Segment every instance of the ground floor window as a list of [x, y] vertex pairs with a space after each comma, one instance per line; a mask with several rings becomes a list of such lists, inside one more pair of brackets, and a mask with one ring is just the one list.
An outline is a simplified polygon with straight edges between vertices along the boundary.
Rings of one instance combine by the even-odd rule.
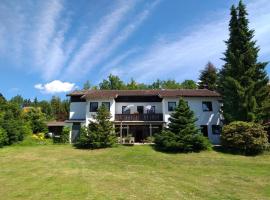
[[212, 125], [212, 134], [216, 135], [220, 135], [221, 133], [221, 126], [219, 125]]
[[[155, 134], [160, 132], [162, 128], [162, 125], [122, 125], [122, 137], [126, 137], [129, 136], [134, 137], [135, 142], [141, 143], [146, 141], [149, 136], [154, 136]], [[121, 125], [116, 125], [115, 128], [116, 133], [118, 137], [121, 137]]]
[[204, 135], [202, 136], [208, 137], [208, 126], [206, 125], [201, 125], [200, 127], [201, 129], [201, 133]]

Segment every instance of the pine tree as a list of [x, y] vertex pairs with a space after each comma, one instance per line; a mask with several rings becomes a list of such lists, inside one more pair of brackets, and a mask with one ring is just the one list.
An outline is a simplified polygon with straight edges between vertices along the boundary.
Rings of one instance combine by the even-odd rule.
[[191, 111], [187, 103], [184, 99], [180, 98], [178, 105], [175, 110], [171, 115], [169, 119], [169, 123], [168, 128], [164, 130], [159, 134], [155, 135], [155, 141], [157, 148], [166, 151], [184, 152], [197, 151], [206, 150], [209, 146], [209, 141], [202, 135], [198, 129], [195, 124], [196, 119], [195, 119], [193, 111]]
[[203, 89], [205, 88], [211, 90], [216, 90], [217, 88], [217, 82], [218, 78], [217, 71], [216, 67], [210, 62], [208, 62], [204, 69], [203, 71], [202, 69], [199, 79], [199, 89]]
[[80, 137], [76, 143], [75, 146], [78, 148], [86, 148], [93, 149], [111, 147], [116, 143], [116, 137], [114, 133], [114, 130], [112, 122], [110, 120], [111, 116], [109, 111], [107, 110], [106, 106], [102, 105], [98, 110], [96, 116], [94, 116], [94, 120], [92, 120], [89, 124], [87, 128], [82, 128], [81, 132]]
[[249, 22], [247, 18], [247, 12], [244, 4], [240, 1], [236, 9], [233, 5], [231, 8], [231, 19], [229, 25], [229, 38], [226, 42], [227, 48], [224, 59], [225, 63], [220, 73], [219, 84], [219, 90], [223, 97], [224, 105], [223, 109], [225, 118], [227, 122], [239, 120], [240, 121], [254, 121], [258, 116], [257, 114], [260, 109], [266, 100], [267, 96], [267, 88], [268, 78], [265, 69], [267, 63], [262, 63], [257, 61], [259, 49], [256, 45], [256, 43], [253, 39], [254, 35], [254, 30], [249, 30], [248, 26]]

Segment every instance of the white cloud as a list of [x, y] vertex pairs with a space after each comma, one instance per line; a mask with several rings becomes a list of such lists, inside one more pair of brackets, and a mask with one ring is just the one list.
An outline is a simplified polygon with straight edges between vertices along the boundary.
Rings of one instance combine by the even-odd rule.
[[34, 85], [34, 87], [42, 92], [51, 94], [58, 93], [68, 92], [74, 90], [76, 87], [74, 83], [64, 82], [63, 82], [59, 80], [54, 80], [54, 81], [44, 84], [38, 84]]

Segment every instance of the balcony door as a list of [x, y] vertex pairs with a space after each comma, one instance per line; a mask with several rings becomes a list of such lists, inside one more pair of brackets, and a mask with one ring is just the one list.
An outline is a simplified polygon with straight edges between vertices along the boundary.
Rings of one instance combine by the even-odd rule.
[[143, 114], [144, 112], [144, 107], [142, 106], [137, 106], [137, 111], [139, 114]]

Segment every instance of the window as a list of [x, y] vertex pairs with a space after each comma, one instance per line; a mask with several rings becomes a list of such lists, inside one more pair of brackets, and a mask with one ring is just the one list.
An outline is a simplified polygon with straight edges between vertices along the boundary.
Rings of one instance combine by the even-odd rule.
[[152, 107], [148, 110], [147, 111], [148, 114], [154, 114], [155, 112], [155, 106], [150, 106]]
[[204, 135], [202, 136], [208, 137], [208, 126], [206, 125], [201, 125], [200, 127], [201, 129], [201, 133]]
[[221, 126], [219, 125], [212, 125], [212, 134], [215, 135], [220, 135], [221, 133]]
[[126, 106], [122, 106], [122, 114], [130, 114], [130, 108]]
[[202, 102], [202, 107], [203, 111], [207, 112], [212, 111], [213, 111], [212, 106], [212, 102]]
[[176, 102], [168, 102], [168, 111], [174, 111], [176, 107]]
[[103, 105], [108, 109], [106, 110], [110, 111], [110, 102], [102, 102], [102, 106]]
[[97, 112], [98, 106], [98, 102], [90, 102], [90, 112]]

